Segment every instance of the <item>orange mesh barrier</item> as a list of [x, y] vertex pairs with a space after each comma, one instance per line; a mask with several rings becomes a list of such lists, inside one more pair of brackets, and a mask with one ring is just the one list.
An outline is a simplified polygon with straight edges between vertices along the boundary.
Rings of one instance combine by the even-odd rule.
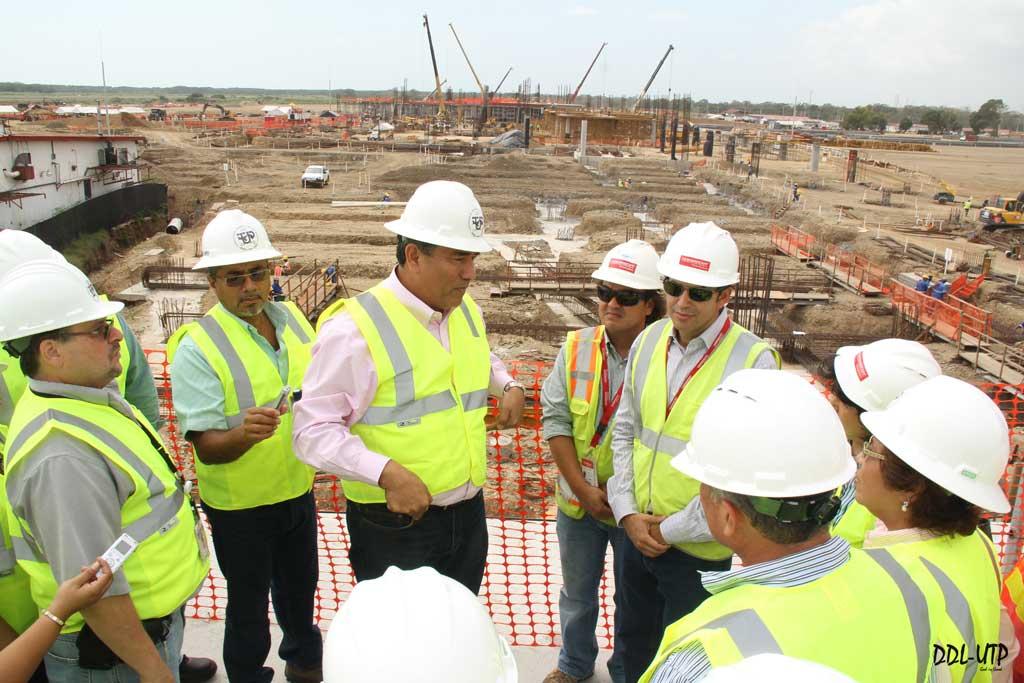
[[783, 253], [802, 260], [810, 260], [814, 258], [811, 249], [815, 242], [815, 237], [794, 227], [771, 224], [771, 242]]
[[937, 334], [952, 341], [959, 341], [963, 333], [977, 338], [984, 334], [991, 334], [992, 314], [987, 311], [954, 296], [947, 296], [945, 300], [939, 300], [900, 283], [893, 279], [890, 283], [891, 305], [910, 317], [917, 320]]
[[889, 276], [885, 269], [872, 263], [865, 257], [832, 244], [827, 244], [821, 263], [823, 269], [829, 272], [834, 280], [840, 281], [866, 295], [889, 294], [889, 288], [887, 284]]
[[[559, 645], [558, 596], [562, 581], [555, 526], [554, 487], [558, 474], [541, 431], [539, 399], [540, 386], [550, 371], [550, 364], [538, 362], [511, 362], [508, 369], [527, 389], [527, 405], [519, 428], [488, 434], [488, 479], [485, 492], [490, 544], [481, 596], [499, 630], [513, 645], [548, 646]], [[317, 619], [324, 629], [355, 583], [348, 559], [349, 540], [344, 521], [344, 497], [340, 483], [334, 475], [318, 474], [314, 486], [319, 513], [319, 542], [320, 574], [316, 601]], [[163, 435], [173, 457], [187, 479], [195, 480], [192, 453], [174, 417], [165, 352], [161, 349], [146, 351], [158, 390], [162, 416], [168, 421]], [[227, 597], [224, 577], [214, 569], [197, 597], [187, 605], [186, 616], [223, 620]], [[610, 552], [600, 592], [601, 611], [597, 632], [600, 647], [611, 648], [613, 589]]]

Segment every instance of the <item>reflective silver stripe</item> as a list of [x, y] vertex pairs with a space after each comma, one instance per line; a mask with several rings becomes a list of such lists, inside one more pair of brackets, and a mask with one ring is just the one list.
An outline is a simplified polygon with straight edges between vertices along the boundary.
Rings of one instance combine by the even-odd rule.
[[469, 308], [464, 300], [460, 305], [460, 308], [470, 329], [471, 333], [475, 338], [480, 336], [472, 317], [471, 316]]
[[[934, 564], [924, 557], [919, 557], [921, 561], [931, 574], [940, 587], [944, 599], [946, 614], [955, 625], [969, 654], [976, 652], [976, 641], [973, 620], [968, 603], [965, 597], [948, 576]], [[977, 660], [973, 657], [968, 657], [962, 681], [970, 681], [974, 678], [978, 664]]]
[[702, 630], [725, 629], [744, 659], [757, 654], [783, 654], [782, 649], [764, 622], [754, 609], [746, 609], [724, 615], [697, 628], [670, 644], [667, 649], [670, 652], [677, 650], [685, 643], [694, 641], [694, 634]]
[[465, 393], [460, 395], [464, 411], [469, 411], [487, 407], [488, 395], [488, 389], [482, 389]]
[[368, 425], [378, 425], [407, 422], [411, 422], [429, 414], [450, 409], [456, 406], [455, 398], [450, 391], [445, 391], [401, 405], [393, 407], [370, 407], [357, 423]]
[[[254, 390], [246, 368], [237, 351], [230, 342], [225, 332], [218, 322], [211, 316], [204, 316], [196, 322], [206, 333], [227, 364], [232, 377], [238, 402], [239, 415], [234, 416], [237, 424], [241, 424], [241, 414], [248, 409], [256, 406]], [[230, 426], [237, 426], [232, 424], [230, 417], [228, 421]]]
[[271, 302], [271, 304], [277, 306], [278, 309], [286, 314], [287, 321], [287, 325], [303, 344], [310, 344], [310, 339], [305, 330], [295, 316], [291, 308], [277, 302]]
[[749, 332], [743, 332], [737, 340], [731, 351], [722, 376], [723, 380], [732, 374], [746, 367], [746, 361], [747, 357], [756, 344], [762, 341], [757, 336]]
[[885, 549], [877, 548], [864, 550], [895, 582], [903, 598], [910, 622], [917, 656], [917, 673], [913, 680], [922, 681], [928, 668], [929, 646], [931, 635], [927, 603], [922, 592], [903, 567]]
[[10, 459], [19, 451], [26, 441], [30, 438], [50, 419], [50, 415], [48, 411], [32, 419], [15, 437], [10, 443], [6, 453], [8, 469], [10, 466]]
[[[634, 401], [637, 406], [642, 405], [643, 389], [656, 346], [666, 326], [671, 325], [671, 320], [665, 319], [654, 323], [648, 328], [642, 344], [632, 361], [633, 367], [633, 379]], [[638, 420], [640, 411], [636, 411]]]
[[593, 343], [595, 328], [589, 328], [580, 331], [576, 351], [576, 357], [572, 360], [571, 367], [587, 369], [570, 370], [570, 377], [577, 381], [572, 398], [586, 401], [590, 399], [587, 384], [595, 379], [595, 374], [588, 369], [593, 365], [596, 349]]
[[0, 547], [0, 575], [10, 574], [14, 568], [16, 560], [13, 548]]
[[688, 442], [664, 434], [660, 434], [651, 429], [646, 427], [642, 427], [638, 436], [640, 443], [653, 451], [665, 453], [673, 456], [681, 452], [685, 449]]
[[984, 532], [978, 531], [982, 544], [985, 548], [990, 558], [996, 578], [997, 587], [1001, 589], [1003, 579], [998, 562], [994, 553], [992, 545], [990, 541]]
[[593, 380], [595, 376], [594, 373], [587, 371], [570, 371], [570, 376], [575, 379], [586, 382], [587, 381]]
[[[9, 425], [14, 411], [14, 404], [12, 396], [5, 380], [1, 373], [0, 375], [0, 424]], [[4, 364], [0, 366], [0, 373], [8, 367]]]
[[15, 557], [19, 560], [45, 563], [45, 558], [37, 547], [26, 539], [19, 536], [12, 535], [10, 539]]
[[[367, 291], [357, 296], [356, 300], [363, 308], [374, 325], [388, 355], [395, 374], [394, 378], [396, 403], [400, 407], [415, 402], [415, 388], [412, 365], [404, 346], [394, 326], [381, 305], [371, 292]], [[396, 420], [387, 420], [383, 422], [367, 422], [365, 418], [359, 421], [368, 424], [382, 424]]]

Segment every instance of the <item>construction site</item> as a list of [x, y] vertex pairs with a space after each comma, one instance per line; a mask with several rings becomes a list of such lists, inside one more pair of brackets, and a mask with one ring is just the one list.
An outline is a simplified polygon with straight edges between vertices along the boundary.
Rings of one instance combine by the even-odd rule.
[[[601, 102], [579, 97], [580, 87], [560, 98], [543, 97], [526, 82], [510, 97], [482, 85], [476, 97], [445, 95], [440, 75], [432, 98], [340, 98], [328, 112], [298, 102], [274, 108], [251, 106], [153, 108], [154, 114], [88, 115], [59, 119], [42, 115], [9, 122], [10, 132], [19, 136], [85, 134], [107, 125], [110, 133], [140, 138], [137, 179], [166, 186], [166, 213], [147, 214], [122, 225], [76, 258], [100, 291], [127, 303], [124, 316], [146, 350], [169, 422], [164, 435], [187, 476], [194, 477], [191, 451], [174, 421], [164, 344], [177, 327], [201, 316], [217, 301], [203, 273], [193, 272], [204, 227], [222, 209], [239, 208], [260, 220], [290, 264], [280, 286], [312, 322], [336, 298], [356, 296], [389, 275], [395, 265], [395, 237], [382, 226], [401, 215], [406, 199], [425, 181], [454, 179], [471, 187], [483, 209], [490, 252], [477, 257], [471, 295], [482, 309], [491, 346], [527, 388], [526, 415], [518, 429], [490, 433], [487, 505], [492, 550], [481, 594], [500, 630], [517, 647], [557, 646], [559, 569], [554, 527], [556, 469], [540, 430], [539, 390], [568, 331], [596, 324], [598, 303], [592, 274], [609, 248], [636, 237], [662, 251], [673, 233], [692, 222], [712, 221], [732, 234], [743, 259], [732, 311], [736, 321], [775, 345], [789, 370], [815, 381], [820, 365], [839, 348], [894, 336], [925, 343], [947, 374], [978, 384], [1005, 410], [1014, 450], [1005, 481], [1014, 509], [994, 525], [1004, 573], [1018, 560], [1024, 497], [1021, 486], [1024, 409], [1024, 289], [1021, 232], [984, 229], [981, 203], [1010, 210], [1024, 187], [1024, 148], [946, 145], [904, 140], [866, 141], [701, 118], [683, 101], [653, 102], [646, 97], [657, 68], [637, 101]], [[348, 566], [343, 492], [333, 475], [320, 474], [315, 487], [321, 514], [319, 617], [324, 629], [355, 581]], [[224, 618], [225, 583], [215, 572], [187, 611], [190, 618], [216, 620]], [[611, 570], [603, 587], [599, 643], [607, 649], [611, 631]], [[927, 276], [950, 283], [943, 299], [916, 287]], [[299, 180], [314, 165], [330, 171], [318, 188]], [[32, 202], [33, 196], [0, 192], [1, 203]], [[946, 191], [954, 201], [935, 199]]]

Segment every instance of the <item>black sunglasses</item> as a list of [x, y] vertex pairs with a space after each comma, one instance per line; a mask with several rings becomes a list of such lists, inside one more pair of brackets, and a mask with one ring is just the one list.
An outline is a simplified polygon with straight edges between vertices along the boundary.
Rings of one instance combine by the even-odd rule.
[[597, 295], [600, 301], [607, 303], [611, 302], [613, 298], [617, 300], [620, 305], [624, 307], [630, 307], [636, 305], [646, 299], [646, 294], [633, 290], [614, 290], [604, 285], [597, 285]]
[[674, 297], [679, 297], [688, 291], [691, 300], [700, 303], [709, 301], [715, 292], [720, 291], [719, 289], [686, 285], [677, 282], [667, 278], [663, 278], [663, 288], [667, 295]]
[[243, 286], [247, 278], [252, 280], [255, 283], [265, 281], [271, 271], [267, 268], [253, 270], [242, 274], [235, 274], [224, 276], [217, 276], [225, 281], [227, 285], [233, 288], [238, 288]]

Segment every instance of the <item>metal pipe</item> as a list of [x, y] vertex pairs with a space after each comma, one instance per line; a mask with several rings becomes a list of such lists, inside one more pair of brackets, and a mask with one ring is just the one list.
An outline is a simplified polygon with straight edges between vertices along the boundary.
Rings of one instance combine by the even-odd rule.
[[637, 112], [643, 99], [646, 95], [650, 87], [658, 74], [669, 54], [674, 48], [674, 46], [670, 44], [668, 48], [658, 64], [634, 105], [632, 111]]
[[600, 56], [604, 48], [607, 44], [605, 41], [600, 47], [598, 51], [577, 87], [567, 102], [571, 105], [576, 99], [579, 93], [590, 73], [593, 67]]

